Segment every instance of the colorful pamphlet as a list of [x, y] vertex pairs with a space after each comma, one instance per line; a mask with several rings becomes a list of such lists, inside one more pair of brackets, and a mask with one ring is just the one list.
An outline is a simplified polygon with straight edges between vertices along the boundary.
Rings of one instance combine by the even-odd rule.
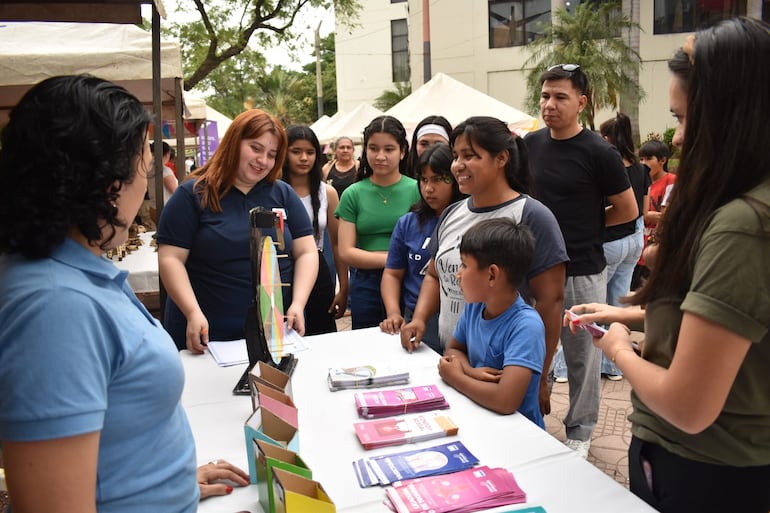
[[406, 417], [381, 419], [354, 423], [356, 433], [363, 447], [368, 450], [381, 447], [412, 443], [443, 437], [456, 435], [459, 428], [448, 416], [431, 414], [420, 414]]
[[455, 441], [436, 446], [371, 457], [365, 457], [353, 462], [354, 469], [360, 486], [365, 487], [378, 485], [385, 486], [397, 481], [422, 477], [451, 473], [471, 468], [480, 461], [459, 441]]
[[359, 417], [372, 419], [408, 413], [421, 412], [449, 408], [449, 404], [436, 385], [408, 387], [398, 389], [361, 392], [355, 393], [355, 400]]
[[398, 365], [378, 364], [377, 366], [371, 365], [365, 365], [341, 368], [330, 368], [328, 374], [327, 378], [329, 389], [333, 391], [346, 389], [367, 388], [382, 386], [405, 384], [409, 382], [409, 372], [404, 368]]
[[385, 490], [392, 510], [398, 513], [413, 513], [429, 511], [433, 513], [465, 513], [512, 504], [522, 503], [526, 501], [526, 495], [520, 488], [511, 473], [507, 469], [482, 466], [450, 474], [426, 477], [397, 482]]

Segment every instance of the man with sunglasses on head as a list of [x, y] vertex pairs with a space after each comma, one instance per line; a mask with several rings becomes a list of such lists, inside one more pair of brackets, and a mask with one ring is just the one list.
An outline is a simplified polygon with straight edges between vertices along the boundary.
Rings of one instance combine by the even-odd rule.
[[[569, 258], [564, 296], [564, 309], [581, 303], [606, 302], [606, 262], [603, 252], [604, 228], [633, 220], [640, 214], [619, 152], [596, 133], [583, 127], [579, 121], [580, 112], [585, 108], [590, 91], [587, 77], [578, 64], [559, 64], [550, 67], [540, 75], [541, 92], [540, 109], [546, 127], [528, 135], [525, 139], [528, 148], [535, 196], [551, 210], [557, 219], [565, 241]], [[561, 330], [561, 342], [568, 369], [570, 406], [564, 421], [567, 438], [565, 444], [586, 458], [599, 411], [601, 353], [593, 346], [591, 334], [582, 329], [573, 334], [567, 327]], [[541, 409], [550, 410], [550, 404], [541, 397]], [[553, 348], [546, 353], [553, 354]]]

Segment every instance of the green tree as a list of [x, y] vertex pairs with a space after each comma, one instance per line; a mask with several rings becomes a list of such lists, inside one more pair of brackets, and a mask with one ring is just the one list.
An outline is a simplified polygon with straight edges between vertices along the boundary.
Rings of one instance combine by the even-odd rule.
[[337, 19], [353, 27], [361, 7], [357, 0], [229, 0], [225, 1], [207, 0], [193, 0], [194, 10], [190, 8], [190, 3], [179, 0], [177, 5], [181, 12], [198, 12], [200, 19], [185, 23], [170, 24], [170, 32], [181, 40], [185, 69], [184, 86], [187, 91], [196, 86], [223, 63], [245, 51], [251, 43], [251, 48], [266, 48], [278, 44], [290, 47], [296, 39], [291, 31], [297, 15], [306, 6], [334, 8]]
[[645, 96], [631, 70], [638, 69], [639, 54], [619, 36], [621, 30], [639, 26], [620, 13], [619, 4], [586, 2], [577, 5], [573, 14], [564, 9], [559, 9], [554, 12], [555, 23], [544, 29], [544, 36], [526, 46], [532, 54], [522, 66], [531, 70], [527, 73], [528, 108], [531, 113], [539, 113], [540, 86], [539, 77], [548, 66], [557, 63], [578, 63], [589, 78], [591, 86], [586, 107], [581, 114], [581, 122], [595, 130], [595, 111], [601, 108], [618, 109], [620, 92], [631, 94], [640, 100]]
[[206, 92], [206, 101], [211, 107], [232, 118], [243, 112], [248, 104], [260, 96], [261, 92], [259, 85], [265, 74], [266, 62], [262, 54], [248, 48], [240, 54], [224, 62], [198, 84], [198, 89]]
[[387, 90], [375, 99], [374, 106], [382, 111], [386, 111], [411, 94], [411, 82], [397, 82], [395, 90]]
[[277, 66], [270, 73], [262, 77], [258, 85], [260, 92], [254, 102], [254, 106], [269, 112], [275, 116], [286, 126], [295, 123], [308, 121], [302, 112], [307, 110], [307, 104], [315, 105], [315, 97], [309, 98], [303, 94], [302, 74]]

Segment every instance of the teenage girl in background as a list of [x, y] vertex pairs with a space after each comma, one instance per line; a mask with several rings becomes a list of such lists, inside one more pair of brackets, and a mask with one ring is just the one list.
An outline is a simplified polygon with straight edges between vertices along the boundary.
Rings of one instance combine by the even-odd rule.
[[[440, 216], [448, 206], [463, 197], [451, 172], [452, 154], [448, 144], [436, 143], [424, 150], [419, 159], [416, 171], [421, 199], [411, 208], [410, 212], [400, 218], [393, 232], [381, 285], [381, 292], [387, 316], [379, 325], [382, 330], [391, 334], [399, 333], [401, 325], [411, 320], [430, 257], [429, 242]], [[433, 315], [427, 323], [423, 342], [440, 354], [441, 348], [438, 338], [438, 315]]]
[[419, 159], [424, 151], [434, 144], [441, 143], [448, 144], [452, 127], [448, 120], [442, 116], [433, 115], [425, 118], [418, 123], [414, 130], [408, 154], [407, 164], [409, 172], [409, 176], [416, 178], [420, 170]]
[[391, 116], [378, 116], [364, 130], [364, 152], [357, 182], [350, 186], [343, 195], [335, 214], [339, 219], [339, 256], [350, 268], [351, 315], [353, 329], [377, 326], [385, 317], [385, 311], [380, 291], [380, 285], [392, 233], [397, 221], [420, 197], [416, 181], [405, 175], [407, 143], [405, 130], [401, 122]]
[[[322, 173], [319, 158], [321, 151], [320, 144], [315, 133], [309, 127], [302, 125], [295, 125], [287, 128], [288, 147], [286, 159], [283, 166], [283, 180], [290, 184], [301, 200], [312, 223], [315, 242], [319, 252], [319, 270], [317, 278], [305, 308], [305, 335], [323, 334], [336, 331], [335, 319], [340, 318], [344, 313], [347, 305], [348, 285], [347, 267], [337, 255], [337, 236], [338, 220], [333, 215], [339, 201], [336, 190], [322, 180]], [[333, 252], [337, 268], [337, 274], [340, 278], [340, 290], [335, 294], [335, 284], [331, 277], [329, 268], [323, 254], [326, 250]], [[330, 246], [324, 247], [325, 232], [329, 234]]]

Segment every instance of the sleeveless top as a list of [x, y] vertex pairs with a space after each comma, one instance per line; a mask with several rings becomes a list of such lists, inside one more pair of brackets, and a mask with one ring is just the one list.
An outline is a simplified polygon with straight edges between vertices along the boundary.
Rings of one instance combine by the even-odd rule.
[[[320, 204], [318, 214], [318, 222], [319, 232], [317, 237], [314, 236], [318, 250], [323, 250], [324, 236], [327, 224], [327, 217], [328, 205], [326, 183], [322, 182], [319, 187], [319, 196]], [[314, 215], [310, 195], [300, 197], [300, 198], [307, 212], [312, 224], [313, 224]]]
[[356, 172], [357, 172], [355, 164], [347, 171], [343, 173], [338, 170], [335, 163], [328, 173], [326, 182], [334, 187], [340, 197], [346, 188], [355, 182]]

